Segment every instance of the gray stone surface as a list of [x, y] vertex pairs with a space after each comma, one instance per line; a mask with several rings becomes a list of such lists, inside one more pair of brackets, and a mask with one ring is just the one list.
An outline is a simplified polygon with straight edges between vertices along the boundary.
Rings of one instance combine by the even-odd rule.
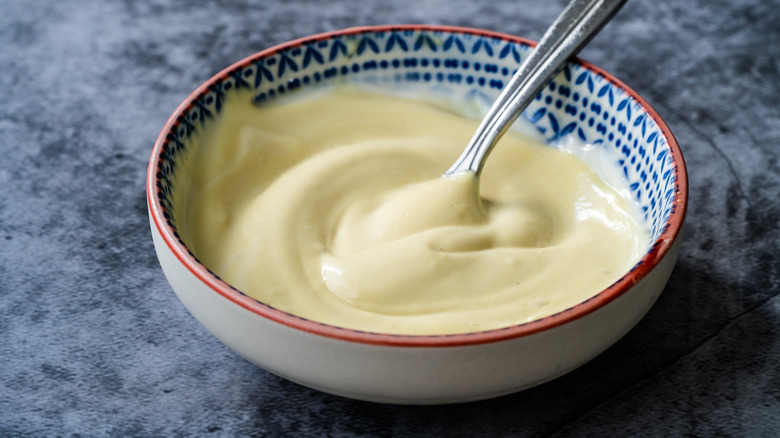
[[558, 436], [776, 436], [780, 430], [780, 171], [780, 2], [759, 0], [631, 1], [581, 56], [612, 72], [645, 97], [666, 119], [680, 142], [689, 167], [691, 200], [683, 252], [667, 289], [646, 318], [613, 348], [569, 375], [531, 390], [493, 400], [453, 406], [406, 407], [357, 402], [313, 391], [273, 376], [238, 357], [205, 331], [184, 309], [166, 283], [154, 255], [146, 215], [144, 179], [151, 146], [169, 113], [200, 83], [225, 66], [256, 51], [296, 37], [355, 25], [397, 23], [432, 23], [481, 27], [537, 39], [565, 2], [402, 0], [390, 2], [310, 1], [155, 1], [0, 0], [0, 436]]

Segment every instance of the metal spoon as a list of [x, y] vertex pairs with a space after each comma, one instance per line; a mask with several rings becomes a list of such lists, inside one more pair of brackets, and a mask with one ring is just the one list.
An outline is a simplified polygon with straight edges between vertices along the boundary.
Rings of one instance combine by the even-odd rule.
[[479, 175], [488, 155], [497, 142], [521, 113], [560, 69], [566, 61], [588, 42], [614, 15], [626, 0], [572, 0], [543, 36], [540, 42], [525, 60], [489, 110], [461, 156], [443, 176], [447, 176], [470, 171]]

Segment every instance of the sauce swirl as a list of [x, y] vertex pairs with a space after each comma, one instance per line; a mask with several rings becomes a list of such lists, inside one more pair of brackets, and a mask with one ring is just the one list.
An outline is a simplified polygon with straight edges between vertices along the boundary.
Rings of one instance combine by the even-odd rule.
[[491, 155], [478, 182], [472, 173], [449, 178], [439, 177], [457, 157], [479, 123], [420, 100], [404, 99], [343, 87], [309, 99], [254, 107], [245, 99], [231, 99], [222, 110], [226, 113], [198, 138], [199, 151], [188, 165], [194, 181], [188, 194], [185, 241], [204, 264], [236, 288], [276, 308], [323, 323], [367, 331], [403, 334], [446, 334], [488, 330], [535, 320], [561, 311], [587, 299], [614, 282], [634, 265], [646, 247], [648, 234], [632, 204], [573, 155], [509, 131]]

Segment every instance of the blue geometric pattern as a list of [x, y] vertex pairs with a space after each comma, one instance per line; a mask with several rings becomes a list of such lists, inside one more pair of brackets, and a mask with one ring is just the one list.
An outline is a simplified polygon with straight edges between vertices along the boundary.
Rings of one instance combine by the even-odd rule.
[[[479, 99], [486, 105], [493, 101], [530, 50], [528, 45], [495, 37], [453, 30], [399, 29], [382, 31], [367, 30], [353, 33], [315, 38], [271, 52], [262, 53], [235, 66], [211, 83], [208, 91], [195, 98], [181, 115], [167, 136], [158, 176], [159, 202], [166, 212], [171, 212], [171, 184], [177, 156], [186, 147], [188, 137], [219, 115], [225, 100], [230, 98], [232, 89], [253, 89], [255, 101], [259, 103], [315, 84], [336, 81], [354, 81], [390, 87], [399, 86]], [[543, 136], [549, 144], [574, 135], [578, 140], [614, 150], [634, 198], [641, 208], [654, 241], [661, 235], [675, 205], [676, 186], [675, 171], [667, 139], [660, 128], [635, 99], [599, 73], [575, 62], [566, 65], [562, 71], [537, 97], [523, 115]], [[175, 230], [173, 218], [166, 216], [171, 227]]]

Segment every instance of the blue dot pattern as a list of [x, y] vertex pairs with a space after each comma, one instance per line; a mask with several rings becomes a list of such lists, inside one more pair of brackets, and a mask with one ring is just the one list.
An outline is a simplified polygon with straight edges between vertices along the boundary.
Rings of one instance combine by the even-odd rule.
[[[459, 30], [433, 30], [424, 29], [368, 30], [345, 34], [317, 37], [269, 52], [263, 52], [236, 65], [210, 83], [207, 90], [195, 97], [178, 117], [166, 136], [163, 151], [158, 161], [157, 200], [165, 212], [166, 220], [175, 232], [175, 220], [171, 216], [173, 175], [176, 169], [176, 158], [187, 146], [189, 136], [218, 117], [225, 102], [233, 90], [252, 90], [255, 102], [260, 103], [306, 86], [337, 81], [350, 81], [392, 87], [400, 85], [475, 99], [487, 105], [494, 100], [531, 48], [525, 43]], [[633, 97], [599, 73], [575, 61], [567, 64], [526, 110], [523, 117], [534, 126], [548, 143], [555, 143], [568, 136], [575, 136], [580, 141], [613, 149], [633, 197], [640, 207], [653, 241], [661, 235], [675, 206], [676, 189], [675, 170], [666, 136], [654, 120]]]

